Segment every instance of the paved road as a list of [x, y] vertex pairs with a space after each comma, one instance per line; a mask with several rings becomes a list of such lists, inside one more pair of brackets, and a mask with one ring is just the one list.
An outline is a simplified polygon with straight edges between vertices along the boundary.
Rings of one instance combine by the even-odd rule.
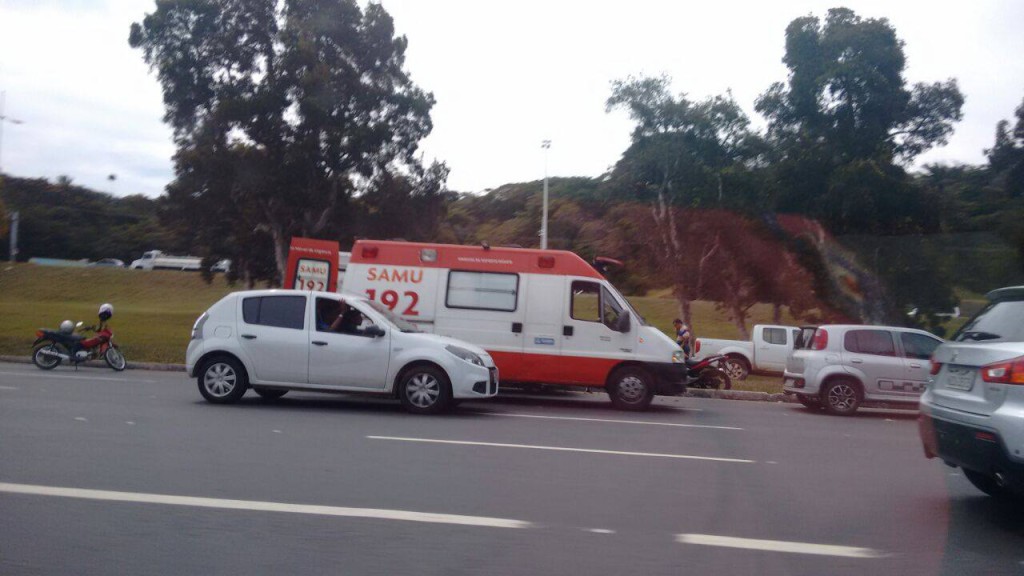
[[250, 394], [235, 406], [214, 406], [202, 401], [194, 384], [179, 373], [62, 368], [48, 373], [26, 365], [0, 364], [0, 574], [830, 574], [901, 574], [1024, 573], [1024, 512], [998, 506], [976, 491], [957, 471], [924, 459], [917, 441], [915, 414], [877, 411], [852, 418], [832, 418], [795, 405], [696, 399], [658, 399], [653, 410], [638, 415], [613, 411], [604, 395], [518, 396], [464, 405], [456, 414], [419, 418], [402, 412], [396, 403], [372, 399], [292, 393], [276, 402], [265, 402]]

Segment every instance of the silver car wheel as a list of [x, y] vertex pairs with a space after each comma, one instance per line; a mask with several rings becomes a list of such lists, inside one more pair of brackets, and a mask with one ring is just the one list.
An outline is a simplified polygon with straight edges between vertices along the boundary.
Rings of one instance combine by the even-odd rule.
[[207, 368], [204, 374], [204, 387], [212, 396], [220, 398], [226, 396], [233, 391], [237, 383], [237, 375], [232, 367], [225, 363], [218, 362], [211, 365]]
[[856, 407], [857, 393], [850, 384], [841, 383], [831, 387], [828, 392], [828, 404], [837, 411], [842, 412], [850, 411]]
[[411, 404], [419, 408], [428, 408], [434, 405], [438, 400], [441, 394], [441, 383], [432, 375], [428, 373], [418, 373], [411, 378], [405, 388], [405, 393], [407, 398]]

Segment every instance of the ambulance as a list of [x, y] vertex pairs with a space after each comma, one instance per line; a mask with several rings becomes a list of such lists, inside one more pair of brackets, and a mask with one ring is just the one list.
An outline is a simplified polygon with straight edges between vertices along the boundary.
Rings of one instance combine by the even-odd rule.
[[462, 340], [481, 346], [494, 358], [503, 383], [540, 384], [606, 389], [615, 407], [626, 410], [644, 410], [656, 395], [676, 395], [685, 392], [685, 369], [682, 352], [671, 338], [647, 323], [601, 273], [577, 255], [567, 251], [365, 240], [357, 241], [349, 255], [339, 292], [373, 299], [425, 331]]

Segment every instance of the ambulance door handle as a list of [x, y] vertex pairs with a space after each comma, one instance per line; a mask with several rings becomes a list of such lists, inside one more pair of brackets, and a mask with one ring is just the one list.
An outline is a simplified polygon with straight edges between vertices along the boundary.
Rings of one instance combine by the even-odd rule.
[[574, 331], [572, 326], [563, 326], [563, 336], [573, 336]]
[[523, 328], [523, 327], [522, 323], [518, 322], [514, 322], [513, 324], [512, 322], [512, 332], [517, 334], [522, 332]]

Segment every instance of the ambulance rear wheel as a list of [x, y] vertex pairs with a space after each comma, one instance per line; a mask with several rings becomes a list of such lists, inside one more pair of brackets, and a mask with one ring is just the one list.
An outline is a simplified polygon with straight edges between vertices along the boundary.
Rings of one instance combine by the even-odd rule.
[[653, 400], [654, 394], [653, 380], [649, 373], [642, 369], [633, 367], [626, 367], [618, 370], [614, 373], [607, 387], [613, 406], [619, 410], [636, 411], [645, 410]]

